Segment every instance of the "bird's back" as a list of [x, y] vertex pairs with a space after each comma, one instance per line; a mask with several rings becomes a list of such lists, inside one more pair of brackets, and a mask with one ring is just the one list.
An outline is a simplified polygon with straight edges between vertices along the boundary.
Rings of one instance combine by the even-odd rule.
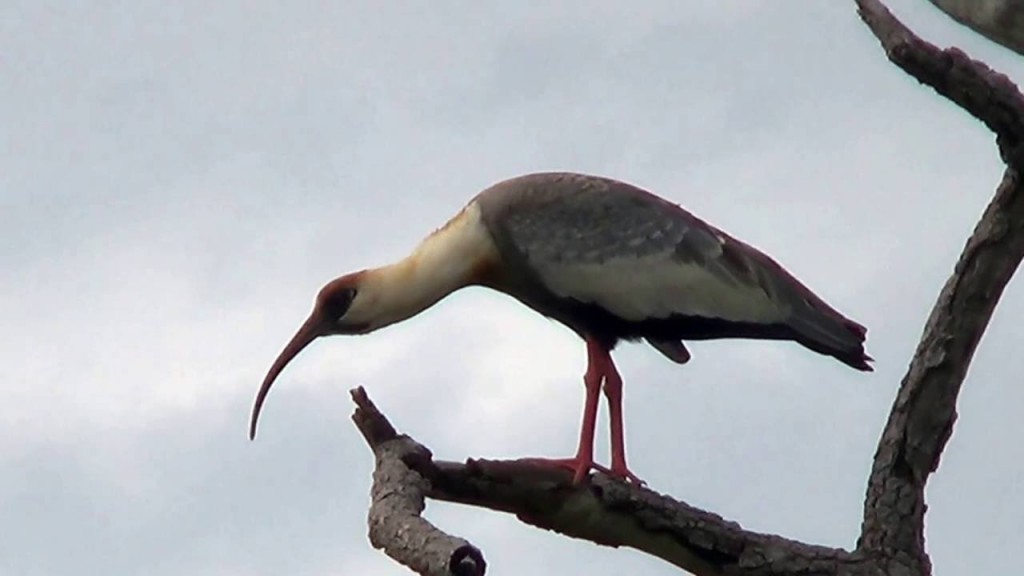
[[724, 338], [788, 339], [862, 370], [871, 370], [863, 346], [866, 330], [829, 306], [768, 256], [722, 232], [674, 204], [637, 187], [608, 178], [572, 173], [536, 173], [505, 180], [481, 192], [473, 201], [480, 207], [482, 220], [502, 254], [503, 269], [492, 284], [535, 309], [566, 324], [581, 334], [595, 337], [614, 347], [616, 340], [645, 338], [676, 362], [690, 358], [679, 341]]

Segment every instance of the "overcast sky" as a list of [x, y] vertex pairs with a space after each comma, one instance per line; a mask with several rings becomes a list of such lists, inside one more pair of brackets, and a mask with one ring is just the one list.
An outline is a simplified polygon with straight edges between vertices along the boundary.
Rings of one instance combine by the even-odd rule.
[[[494, 292], [467, 289], [413, 320], [367, 337], [320, 340], [287, 369], [271, 394], [254, 444], [245, 435], [253, 395], [269, 364], [308, 313], [317, 288], [336, 275], [398, 259], [484, 186], [524, 172], [559, 169], [605, 174], [647, 187], [771, 254], [836, 307], [867, 326], [877, 372], [861, 374], [790, 343], [696, 342], [691, 364], [677, 367], [646, 346], [623, 346], [616, 354], [626, 385], [627, 446], [631, 467], [654, 488], [739, 521], [748, 528], [850, 549], [859, 531], [865, 483], [879, 432], [935, 296], [1002, 173], [992, 136], [983, 126], [891, 65], [848, 1], [588, 2], [206, 2], [65, 3], [10, 0], [0, 5], [0, 317], [0, 575], [305, 575], [406, 573], [367, 542], [365, 521], [372, 457], [351, 422], [347, 389], [362, 384], [395, 423], [446, 459], [572, 455], [583, 399], [584, 346], [572, 333]], [[928, 543], [937, 571], [948, 576], [1011, 572], [1024, 528], [1024, 452], [1021, 448], [1024, 289], [1017, 280], [1006, 292], [964, 387], [955, 435], [929, 488]], [[427, 517], [482, 547], [494, 573], [674, 574], [673, 567], [634, 551], [603, 548], [526, 527], [505, 515], [432, 502]], [[941, 45], [958, 45], [1021, 81], [1024, 60], [964, 30], [922, 0], [888, 2], [918, 32]], [[597, 455], [607, 463], [606, 413], [602, 407]]]

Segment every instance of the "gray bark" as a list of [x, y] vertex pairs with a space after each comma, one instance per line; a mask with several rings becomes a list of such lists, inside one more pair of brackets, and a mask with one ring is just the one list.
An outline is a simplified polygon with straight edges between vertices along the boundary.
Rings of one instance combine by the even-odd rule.
[[957, 49], [940, 49], [916, 37], [877, 0], [856, 0], [861, 16], [895, 65], [963, 108], [994, 131], [999, 152], [1006, 165], [1003, 179], [938, 297], [909, 368], [902, 381], [875, 454], [866, 496], [861, 534], [853, 550], [829, 548], [743, 529], [739, 524], [642, 487], [617, 481], [598, 473], [580, 486], [573, 486], [568, 472], [538, 468], [516, 461], [434, 462], [426, 448], [397, 433], [360, 388], [352, 392], [358, 408], [353, 417], [377, 457], [369, 525], [372, 544], [420, 574], [483, 574], [486, 568], [481, 552], [464, 540], [446, 535], [420, 517], [426, 497], [512, 513], [525, 523], [603, 545], [634, 547], [696, 575], [743, 575], [928, 576], [932, 571], [924, 540], [925, 487], [953, 430], [958, 395], [976, 347], [1004, 289], [1024, 255], [1024, 97], [1012, 82]]
[[352, 418], [375, 454], [375, 466], [368, 519], [370, 543], [375, 547], [383, 549], [390, 557], [420, 574], [431, 576], [484, 576], [486, 564], [480, 551], [466, 540], [446, 534], [420, 516], [425, 506], [425, 498], [431, 487], [430, 481], [414, 470], [414, 463], [432, 459], [429, 450], [407, 437], [399, 435], [361, 389], [352, 390], [352, 396], [358, 407]]

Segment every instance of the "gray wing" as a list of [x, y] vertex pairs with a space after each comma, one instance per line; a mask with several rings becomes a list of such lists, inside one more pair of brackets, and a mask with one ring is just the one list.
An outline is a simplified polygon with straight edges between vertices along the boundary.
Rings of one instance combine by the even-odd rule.
[[596, 304], [627, 321], [667, 318], [674, 315], [710, 317], [739, 322], [779, 322], [788, 316], [791, 305], [778, 289], [779, 283], [772, 269], [761, 265], [748, 254], [764, 255], [728, 236], [675, 205], [634, 186], [606, 178], [568, 173], [543, 173], [518, 177], [496, 185], [477, 196], [485, 221], [500, 247], [549, 291], [558, 296]]

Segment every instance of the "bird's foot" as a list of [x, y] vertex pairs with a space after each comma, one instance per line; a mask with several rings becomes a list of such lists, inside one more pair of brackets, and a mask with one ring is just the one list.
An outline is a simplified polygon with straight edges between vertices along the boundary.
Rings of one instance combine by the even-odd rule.
[[609, 476], [634, 483], [640, 486], [644, 486], [645, 482], [623, 466], [622, 468], [617, 467], [609, 468], [592, 461], [588, 462], [584, 459], [579, 457], [565, 458], [554, 458], [533, 457], [521, 459], [524, 463], [544, 467], [567, 469], [573, 473], [573, 484], [580, 484], [592, 469]]
[[580, 484], [592, 468], [601, 471], [608, 470], [603, 467], [593, 462], [587, 462], [585, 459], [577, 457], [569, 458], [556, 458], [530, 457], [521, 459], [522, 462], [530, 465], [547, 468], [553, 468], [566, 469], [573, 473], [573, 484]]
[[611, 470], [601, 470], [611, 476], [622, 480], [630, 482], [638, 486], [642, 487], [646, 486], [646, 482], [641, 479], [633, 473], [623, 464], [618, 466], [613, 463]]

